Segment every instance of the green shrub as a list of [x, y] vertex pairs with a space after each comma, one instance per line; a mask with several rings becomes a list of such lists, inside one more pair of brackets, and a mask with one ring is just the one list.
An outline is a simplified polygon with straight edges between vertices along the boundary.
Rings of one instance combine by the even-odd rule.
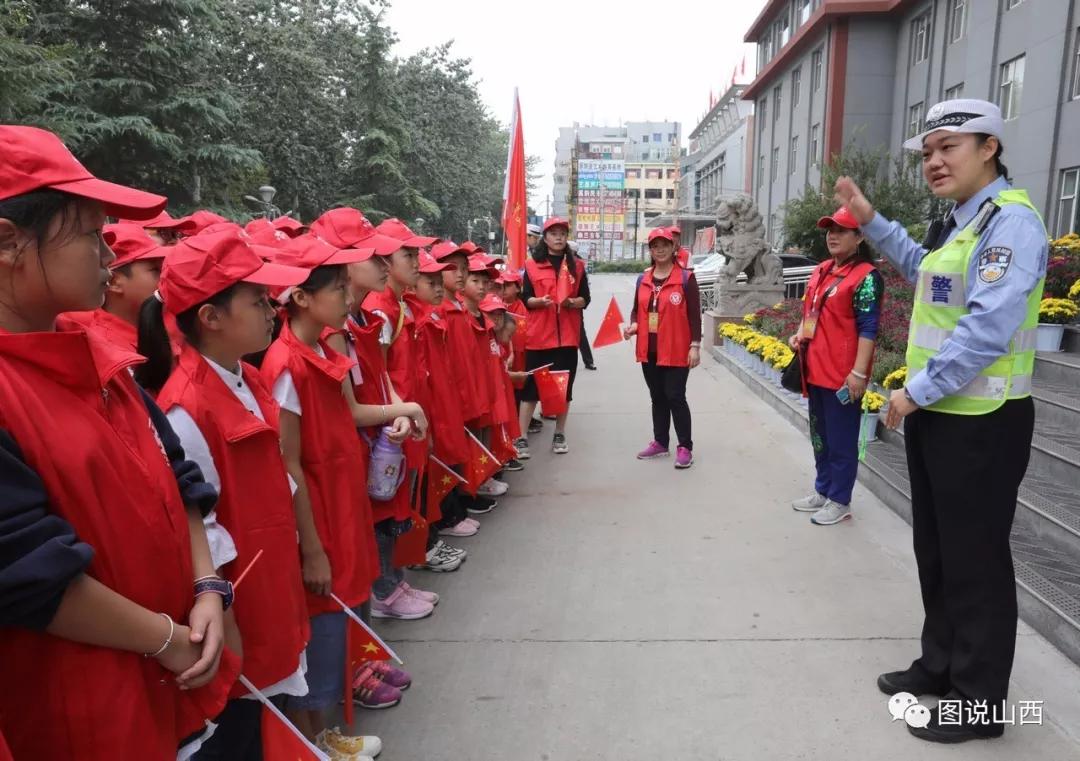
[[599, 262], [594, 263], [590, 271], [597, 273], [631, 273], [635, 274], [643, 272], [651, 263], [647, 260], [624, 259], [618, 260]]

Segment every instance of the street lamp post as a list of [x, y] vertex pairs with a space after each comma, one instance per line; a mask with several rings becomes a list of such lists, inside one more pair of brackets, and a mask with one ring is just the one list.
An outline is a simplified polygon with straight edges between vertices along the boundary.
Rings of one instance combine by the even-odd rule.
[[273, 220], [281, 215], [281, 210], [272, 203], [277, 190], [273, 186], [267, 185], [259, 187], [257, 191], [259, 197], [248, 195], [244, 195], [244, 199], [262, 207], [264, 215], [268, 220]]

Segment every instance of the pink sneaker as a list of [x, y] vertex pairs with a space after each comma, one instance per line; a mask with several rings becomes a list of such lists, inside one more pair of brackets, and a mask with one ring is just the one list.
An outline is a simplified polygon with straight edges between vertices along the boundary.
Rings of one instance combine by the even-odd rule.
[[420, 590], [412, 587], [404, 580], [400, 583], [399, 587], [405, 590], [405, 594], [421, 600], [433, 606], [438, 605], [440, 598], [438, 594], [434, 592]]
[[376, 674], [371, 666], [372, 662], [368, 662], [359, 669], [353, 683], [353, 700], [354, 704], [367, 709], [382, 709], [395, 706], [400, 703], [402, 696], [401, 690], [385, 682]]
[[372, 594], [371, 599], [371, 615], [375, 618], [385, 618], [405, 620], [412, 620], [421, 619], [431, 615], [434, 610], [433, 605], [410, 595], [406, 594], [404, 589], [399, 586], [386, 599], [381, 601]]
[[471, 523], [466, 520], [461, 521], [453, 526], [443, 528], [439, 530], [439, 536], [448, 536], [461, 538], [474, 536], [478, 531], [478, 523]]
[[646, 448], [637, 454], [637, 459], [641, 460], [658, 458], [668, 456], [670, 453], [668, 448], [661, 445], [654, 440], [650, 442]]
[[693, 458], [692, 451], [684, 447], [677, 447], [676, 459], [674, 465], [675, 469], [685, 469], [690, 468], [693, 463]]
[[479, 529], [480, 525], [480, 521], [474, 518], [470, 517], [466, 517], [461, 521], [478, 529]]
[[407, 690], [411, 685], [412, 680], [410, 673], [392, 666], [389, 662], [383, 661], [372, 661], [367, 664], [371, 666], [373, 673], [385, 683], [401, 691]]

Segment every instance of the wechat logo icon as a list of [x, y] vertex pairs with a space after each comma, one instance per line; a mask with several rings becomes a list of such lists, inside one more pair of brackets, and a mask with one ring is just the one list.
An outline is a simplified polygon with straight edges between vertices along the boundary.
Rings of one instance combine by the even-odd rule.
[[888, 709], [893, 721], [904, 720], [911, 728], [924, 728], [930, 723], [930, 710], [918, 703], [918, 699], [911, 693], [901, 692], [892, 696], [888, 702]]

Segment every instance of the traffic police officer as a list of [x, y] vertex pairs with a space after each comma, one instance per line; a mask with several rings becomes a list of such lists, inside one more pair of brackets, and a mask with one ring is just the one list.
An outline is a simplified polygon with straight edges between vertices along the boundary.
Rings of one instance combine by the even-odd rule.
[[899, 223], [883, 219], [849, 177], [836, 182], [837, 199], [853, 212], [867, 237], [916, 288], [907, 353], [907, 385], [890, 396], [887, 424], [895, 428], [903, 418], [912, 497], [914, 546], [925, 613], [921, 656], [906, 670], [880, 675], [877, 686], [885, 693], [936, 694], [962, 703], [958, 718], [933, 711], [929, 727], [908, 729], [922, 739], [951, 743], [1001, 734], [1005, 725], [982, 720], [975, 701], [986, 701], [989, 716], [1003, 717], [1015, 647], [1017, 607], [1010, 534], [1019, 488], [1027, 467], [1034, 426], [1034, 406], [1030, 395], [1034, 358], [1034, 336], [1046, 272], [1049, 241], [1043, 223], [1025, 191], [1011, 188], [1001, 159], [1004, 124], [997, 106], [983, 100], [959, 99], [935, 104], [928, 112], [924, 131], [904, 143], [905, 149], [921, 150], [923, 174], [934, 196], [955, 201], [944, 223], [933, 223], [924, 246], [913, 240]]

